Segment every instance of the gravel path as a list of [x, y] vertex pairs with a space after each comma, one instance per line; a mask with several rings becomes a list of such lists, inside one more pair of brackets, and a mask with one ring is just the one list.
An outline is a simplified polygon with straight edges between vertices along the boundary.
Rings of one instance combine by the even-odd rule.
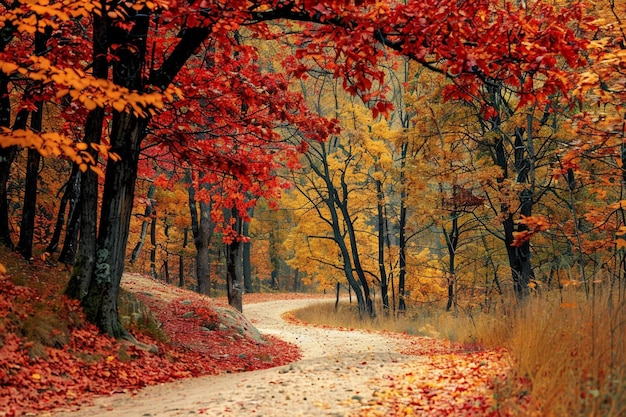
[[143, 389], [136, 395], [122, 394], [96, 399], [93, 406], [74, 412], [54, 414], [65, 417], [134, 417], [203, 415], [216, 416], [336, 416], [359, 415], [359, 409], [371, 399], [376, 387], [372, 385], [371, 379], [402, 373], [408, 362], [415, 363], [420, 361], [419, 357], [399, 355], [397, 341], [379, 334], [356, 331], [346, 331], [293, 325], [282, 320], [280, 316], [285, 312], [303, 307], [320, 301], [307, 299], [274, 301], [244, 306], [244, 313], [263, 334], [271, 334], [298, 345], [302, 351], [302, 359], [289, 365], [265, 370], [188, 379]]

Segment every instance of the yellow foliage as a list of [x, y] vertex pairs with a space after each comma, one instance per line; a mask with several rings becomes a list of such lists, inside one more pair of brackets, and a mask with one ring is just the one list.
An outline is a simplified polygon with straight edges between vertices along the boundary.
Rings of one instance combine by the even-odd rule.
[[[86, 144], [77, 143], [70, 139], [58, 133], [36, 133], [29, 130], [12, 130], [8, 128], [0, 128], [0, 147], [17, 146], [34, 149], [44, 156], [63, 156], [75, 163], [78, 164], [81, 170], [86, 171], [89, 167], [101, 176], [103, 172], [96, 166], [92, 156], [88, 153]], [[103, 145], [99, 145], [98, 149], [104, 154], [108, 154], [108, 148]]]

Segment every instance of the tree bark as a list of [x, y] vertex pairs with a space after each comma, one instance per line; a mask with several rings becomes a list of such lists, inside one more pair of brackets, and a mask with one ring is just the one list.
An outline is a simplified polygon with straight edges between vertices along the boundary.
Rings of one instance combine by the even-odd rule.
[[[32, 250], [37, 204], [37, 196], [39, 169], [41, 161], [41, 155], [37, 150], [29, 149], [27, 155], [25, 186], [19, 240], [16, 249], [27, 261], [33, 257]], [[31, 113], [31, 129], [35, 132], [41, 132], [43, 116], [43, 103], [37, 103], [37, 110]]]
[[[0, 244], [12, 249], [13, 245], [11, 234], [11, 229], [9, 223], [8, 182], [10, 176], [12, 164], [17, 154], [18, 146], [10, 146], [8, 147], [0, 147]], [[11, 120], [11, 106], [10, 97], [8, 89], [9, 78], [5, 73], [0, 73], [0, 127], [10, 128]]]
[[[57, 217], [53, 234], [45, 251], [51, 255], [57, 251], [59, 242], [63, 229], [66, 224], [65, 215], [69, 204], [70, 208], [67, 214], [67, 224], [71, 220], [74, 208], [78, 198], [77, 194], [77, 190], [79, 188], [80, 171], [75, 163], [71, 169], [69, 178], [64, 187], [63, 194], [60, 201]], [[68, 237], [66, 231], [66, 239]]]
[[150, 223], [150, 219], [152, 218], [154, 209], [154, 201], [153, 201], [156, 188], [154, 184], [150, 184], [147, 193], [147, 201], [144, 213], [140, 235], [139, 239], [132, 252], [130, 263], [135, 264], [144, 245], [147, 234], [147, 230]]
[[242, 305], [243, 283], [243, 245], [239, 238], [243, 232], [242, 224], [243, 222], [236, 208], [232, 208], [231, 215], [235, 220], [233, 227], [239, 236], [227, 245], [226, 251], [227, 273], [227, 293], [229, 305], [241, 312], [243, 309]]
[[[80, 200], [79, 207], [80, 218], [76, 223], [80, 229], [80, 237], [77, 256], [71, 276], [65, 291], [69, 297], [79, 300], [85, 307], [85, 299], [92, 280], [96, 258], [97, 237], [98, 201], [98, 176], [91, 170], [86, 170], [81, 176]], [[109, 65], [108, 60], [109, 40], [107, 22], [105, 17], [94, 14], [93, 19], [93, 77], [108, 80]], [[98, 107], [88, 113], [85, 124], [85, 135], [83, 140], [89, 147], [92, 157], [97, 161], [97, 153], [88, 145], [100, 143], [103, 130], [105, 113], [103, 108]], [[101, 10], [106, 10], [106, 1], [100, 0]]]
[[[246, 293], [250, 293], [254, 292], [252, 282], [251, 269], [251, 240], [246, 240], [248, 241], [242, 242], [243, 250], [243, 276], [244, 290]], [[250, 222], [244, 222], [242, 231], [244, 237], [249, 238]], [[251, 218], [253, 214], [253, 208], [248, 212]]]
[[408, 155], [408, 142], [406, 141], [402, 143], [401, 152], [401, 164], [400, 181], [401, 185], [400, 200], [400, 213], [398, 226], [399, 230], [399, 266], [398, 289], [398, 311], [402, 312], [406, 311], [405, 292], [406, 272], [407, 268], [406, 255], [407, 240], [406, 236], [407, 214], [406, 200], [407, 196], [407, 184], [405, 171], [407, 155]]
[[[114, 112], [110, 137], [111, 151], [120, 156], [120, 160], [109, 159], [107, 163], [103, 193], [102, 204], [92, 277], [88, 280], [87, 293], [82, 299], [82, 305], [88, 320], [96, 325], [104, 333], [116, 338], [134, 339], [120, 323], [117, 313], [117, 304], [127, 244], [141, 142], [145, 136], [148, 119], [136, 116], [135, 114]], [[116, 84], [134, 90], [142, 91], [142, 71], [145, 54], [149, 14], [138, 14], [134, 18], [135, 24], [126, 38], [115, 51], [116, 58], [113, 65], [113, 80]]]
[[383, 309], [386, 315], [389, 313], [389, 308], [388, 285], [387, 274], [385, 264], [385, 240], [386, 234], [384, 208], [384, 195], [382, 187], [382, 183], [380, 180], [376, 180], [377, 196], [377, 227], [378, 231], [377, 235], [378, 247], [378, 261], [380, 280], [381, 296]]
[[[188, 191], [192, 233], [194, 238], [194, 244], [196, 248], [196, 269], [197, 291], [202, 294], [210, 295], [211, 284], [210, 279], [210, 255], [209, 246], [213, 235], [214, 225], [210, 216], [212, 208], [211, 202], [201, 201], [196, 201], [195, 194], [196, 191], [193, 184], [189, 184]], [[191, 182], [191, 175], [188, 171], [188, 178]], [[200, 187], [207, 187], [206, 184], [201, 184]], [[198, 216], [198, 205], [200, 210]]]

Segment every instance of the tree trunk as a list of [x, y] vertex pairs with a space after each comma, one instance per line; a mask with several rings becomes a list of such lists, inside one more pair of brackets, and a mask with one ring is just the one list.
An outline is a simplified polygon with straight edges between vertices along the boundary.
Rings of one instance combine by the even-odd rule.
[[380, 280], [381, 296], [384, 313], [389, 314], [389, 308], [388, 285], [387, 274], [385, 266], [385, 239], [386, 235], [384, 209], [384, 194], [382, 188], [382, 183], [380, 180], [376, 180], [377, 194], [377, 213], [378, 233], [377, 237], [378, 243], [378, 261]]
[[[98, 207], [98, 176], [91, 170], [87, 170], [81, 174], [81, 183], [79, 205], [80, 218], [76, 223], [80, 229], [80, 237], [77, 258], [69, 281], [65, 291], [66, 295], [72, 298], [83, 301], [87, 294], [93, 275], [96, 258]], [[109, 46], [106, 18], [94, 14], [93, 19], [93, 76], [102, 79], [108, 79], [109, 64], [107, 59]], [[100, 144], [103, 130], [105, 113], [103, 108], [98, 107], [88, 113], [85, 124], [85, 136], [83, 141], [88, 145], [88, 149], [94, 160], [98, 160], [97, 153], [91, 148], [90, 144]], [[101, 10], [106, 10], [106, 1], [100, 0]]]
[[[141, 141], [145, 137], [148, 119], [138, 117], [134, 114], [114, 112], [110, 138], [111, 150], [122, 158], [117, 161], [110, 158], [107, 163], [103, 193], [102, 205], [95, 256], [95, 267], [82, 303], [87, 319], [96, 325], [103, 332], [113, 337], [133, 339], [120, 323], [117, 313], [117, 303], [124, 262], [134, 195]], [[115, 50], [113, 80], [116, 84], [132, 89], [141, 91], [142, 70], [145, 54], [145, 38], [147, 33], [149, 20], [148, 14], [137, 14], [134, 18], [135, 23], [127, 40]]]
[[0, 147], [0, 244], [12, 249], [13, 248], [13, 244], [11, 236], [11, 229], [9, 223], [8, 183], [12, 164], [17, 154], [17, 145], [4, 148]]
[[[8, 182], [10, 176], [12, 164], [17, 154], [18, 146], [0, 147], [0, 244], [12, 249], [13, 245], [11, 237], [11, 229], [9, 225]], [[6, 128], [10, 127], [11, 109], [10, 95], [8, 89], [9, 78], [5, 73], [0, 73], [0, 127]]]
[[83, 304], [88, 320], [98, 326], [102, 332], [116, 338], [131, 338], [120, 322], [117, 315], [117, 304], [120, 284], [123, 271], [126, 247], [134, 198], [134, 190], [138, 164], [139, 146], [147, 121], [127, 113], [114, 113], [111, 139], [111, 150], [122, 157], [119, 161], [109, 160], [107, 165], [97, 243], [96, 262], [93, 279], [91, 281]]
[[[184, 251], [181, 251], [180, 255], [179, 256], [179, 265], [178, 269], [179, 275], [179, 281], [178, 286], [183, 289], [185, 285], [185, 281], [184, 276], [185, 278], [184, 269]], [[189, 230], [190, 229], [186, 228], [184, 230], [184, 234], [183, 243], [182, 245], [183, 249], [187, 247], [188, 241], [188, 234]]]
[[[227, 245], [226, 251], [227, 273], [227, 292], [229, 305], [241, 312], [243, 311], [242, 303], [243, 271], [243, 246], [238, 236], [231, 243]], [[236, 219], [233, 227], [239, 236], [241, 235], [243, 222], [236, 208], [233, 208], [231, 215]]]
[[[202, 294], [210, 295], [211, 284], [210, 279], [210, 256], [209, 245], [213, 234], [214, 226], [210, 216], [212, 208], [210, 202], [201, 201], [197, 202], [195, 196], [196, 191], [193, 184], [189, 184], [188, 191], [192, 233], [194, 237], [194, 244], [196, 248], [196, 269], [197, 291]], [[187, 172], [188, 180], [191, 181], [191, 173]], [[201, 184], [200, 187], [206, 187], [206, 184]], [[198, 207], [199, 205], [200, 211], [198, 216]]]
[[407, 238], [406, 237], [407, 213], [406, 201], [407, 195], [406, 175], [405, 172], [406, 162], [408, 151], [408, 142], [402, 142], [401, 153], [401, 164], [400, 181], [401, 185], [400, 202], [400, 212], [398, 228], [399, 228], [399, 266], [398, 289], [398, 311], [402, 312], [406, 311], [405, 293], [406, 271], [407, 266], [406, 257]]
[[300, 275], [299, 270], [297, 267], [294, 272], [293, 288], [293, 292], [297, 292], [301, 291], [300, 285], [301, 285]]
[[[37, 150], [29, 149], [27, 156], [25, 186], [22, 215], [19, 240], [16, 249], [26, 260], [31, 259], [33, 255], [32, 250], [37, 203], [37, 196], [39, 169], [41, 161], [41, 155]], [[31, 113], [31, 129], [35, 132], [41, 132], [43, 116], [43, 103], [37, 103], [37, 110]]]
[[66, 223], [65, 216], [68, 204], [71, 205], [67, 217], [67, 224], [70, 221], [77, 198], [77, 189], [79, 186], [80, 170], [78, 169], [78, 165], [74, 164], [72, 167], [69, 178], [64, 187], [63, 194], [61, 198], [54, 231], [49, 243], [45, 251], [46, 252], [51, 255], [56, 252], [62, 231]]
[[148, 227], [150, 223], [150, 219], [152, 218], [154, 209], [154, 201], [153, 201], [156, 188], [154, 184], [150, 184], [147, 193], [147, 201], [144, 213], [140, 235], [139, 239], [132, 252], [130, 263], [135, 264], [144, 245], [147, 234]]
[[156, 215], [156, 210], [153, 210], [151, 218], [150, 227], [150, 241], [151, 245], [150, 252], [150, 268], [151, 274], [153, 279], [157, 279], [158, 275], [156, 265], [156, 254], [157, 250], [156, 231], [156, 226], [157, 222]]
[[456, 297], [455, 293], [456, 279], [456, 265], [455, 258], [459, 237], [458, 217], [459, 213], [455, 212], [452, 213], [452, 227], [449, 234], [443, 227], [443, 233], [446, 241], [446, 245], [448, 250], [449, 262], [448, 295], [446, 307], [446, 311], [450, 311], [453, 305], [456, 307]]
[[[246, 293], [250, 293], [254, 292], [252, 282], [251, 269], [251, 241], [250, 240], [242, 242], [243, 250], [243, 276], [244, 290]], [[249, 238], [250, 222], [243, 222], [243, 236]], [[253, 214], [253, 210], [249, 210], [250, 218]]]
[[72, 197], [76, 199], [76, 201], [70, 203], [70, 207], [63, 246], [57, 261], [68, 265], [73, 265], [75, 261], [78, 235], [80, 228], [82, 201], [80, 198], [81, 180], [81, 175], [79, 172], [77, 179], [76, 189], [77, 197]]

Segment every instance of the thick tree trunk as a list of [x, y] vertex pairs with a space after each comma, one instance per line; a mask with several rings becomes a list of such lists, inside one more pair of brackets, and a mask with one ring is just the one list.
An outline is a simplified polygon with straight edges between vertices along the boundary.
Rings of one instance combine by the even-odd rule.
[[[77, 258], [65, 293], [70, 297], [79, 300], [84, 303], [93, 276], [96, 258], [98, 206], [98, 176], [91, 170], [87, 170], [81, 174], [81, 182], [79, 206], [80, 219], [76, 222], [80, 229], [80, 237]], [[107, 59], [109, 43], [106, 18], [94, 14], [93, 19], [93, 77], [108, 80], [109, 64]], [[103, 108], [98, 107], [89, 112], [85, 124], [85, 136], [83, 141], [87, 144], [89, 149], [91, 144], [100, 144], [103, 130], [105, 113]], [[89, 151], [96, 162], [99, 158], [94, 150]], [[100, 0], [101, 10], [106, 10], [106, 1]]]
[[97, 244], [96, 261], [93, 278], [91, 279], [87, 294], [83, 301], [83, 306], [88, 320], [98, 326], [102, 332], [116, 338], [131, 338], [120, 322], [117, 313], [117, 304], [120, 284], [124, 266], [124, 262], [134, 198], [135, 181], [137, 173], [140, 141], [143, 138], [147, 121], [127, 113], [114, 113], [111, 138], [111, 150], [121, 157], [120, 161], [109, 160], [107, 164]]
[[[110, 158], [107, 163], [103, 193], [101, 213], [97, 238], [93, 274], [88, 281], [87, 293], [82, 299], [82, 305], [88, 320], [96, 325], [104, 333], [117, 338], [133, 339], [120, 323], [117, 313], [117, 303], [124, 262], [134, 195], [141, 141], [145, 137], [148, 120], [129, 113], [114, 112], [110, 138], [111, 150], [122, 158], [117, 161]], [[126, 43], [115, 50], [116, 58], [114, 62], [113, 81], [118, 85], [141, 91], [142, 69], [145, 53], [145, 37], [147, 33], [149, 16], [145, 13], [134, 17], [135, 24]]]

